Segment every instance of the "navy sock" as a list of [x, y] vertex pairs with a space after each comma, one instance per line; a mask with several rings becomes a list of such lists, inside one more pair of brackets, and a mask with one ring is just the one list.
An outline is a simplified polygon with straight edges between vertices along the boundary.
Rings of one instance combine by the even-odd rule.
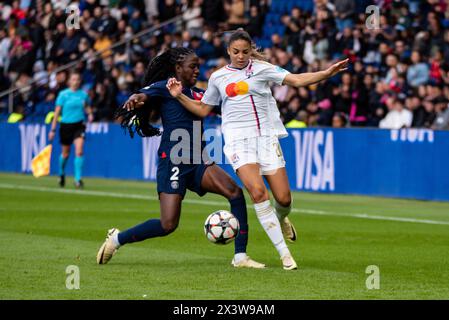
[[231, 211], [239, 221], [240, 227], [240, 231], [235, 241], [235, 253], [246, 253], [246, 249], [248, 241], [248, 232], [247, 211], [246, 202], [244, 197], [242, 194], [240, 197], [233, 199], [229, 200], [231, 207]]
[[118, 238], [120, 245], [124, 245], [124, 244], [142, 241], [146, 239], [156, 237], [160, 237], [166, 235], [167, 233], [162, 227], [160, 219], [151, 219], [138, 225], [119, 233]]

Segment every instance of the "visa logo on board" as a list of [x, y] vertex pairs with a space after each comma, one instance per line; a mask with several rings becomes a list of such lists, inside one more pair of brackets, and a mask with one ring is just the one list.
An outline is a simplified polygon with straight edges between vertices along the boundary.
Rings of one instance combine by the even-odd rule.
[[390, 131], [390, 135], [391, 141], [396, 142], [400, 141], [403, 142], [412, 142], [410, 143], [419, 142], [423, 142], [434, 143], [434, 130], [428, 129], [406, 128], [408, 129], [399, 129], [401, 130], [395, 129]]
[[45, 125], [37, 124], [31, 124], [27, 125], [23, 124], [20, 124], [19, 127], [21, 142], [21, 172], [31, 172], [31, 162], [34, 157], [46, 146], [47, 142], [47, 133]]
[[323, 130], [311, 131], [300, 131], [296, 130], [291, 132], [295, 142], [296, 176], [296, 186], [298, 189], [315, 191], [335, 191], [335, 180], [334, 147], [333, 132], [329, 131], [325, 133]]

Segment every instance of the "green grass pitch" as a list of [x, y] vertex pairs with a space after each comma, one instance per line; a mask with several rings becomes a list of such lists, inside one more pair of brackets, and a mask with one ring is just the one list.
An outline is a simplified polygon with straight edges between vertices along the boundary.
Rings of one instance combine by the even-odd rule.
[[[0, 176], [0, 299], [262, 299], [266, 300], [303, 299], [449, 299], [449, 203], [428, 202], [352, 196], [294, 193], [294, 209], [290, 216], [299, 233], [299, 241], [289, 246], [300, 267], [297, 271], [283, 271], [277, 253], [257, 220], [253, 209], [249, 209], [250, 228], [248, 254], [256, 260], [268, 264], [265, 270], [234, 269], [230, 264], [233, 253], [233, 244], [220, 246], [209, 243], [203, 234], [203, 223], [208, 214], [217, 209], [229, 209], [225, 199], [214, 195], [207, 195], [202, 198], [188, 192], [184, 203], [179, 227], [172, 235], [123, 246], [108, 265], [96, 265], [95, 256], [108, 228], [115, 226], [122, 230], [148, 219], [160, 216], [155, 184], [146, 182], [93, 179], [86, 178], [86, 190], [76, 191], [69, 177], [65, 189], [58, 188], [56, 177], [34, 178], [28, 175], [2, 174]], [[80, 271], [80, 290], [66, 289], [66, 268], [70, 265], [77, 265]], [[376, 265], [380, 272], [380, 289], [368, 290], [366, 267]]]

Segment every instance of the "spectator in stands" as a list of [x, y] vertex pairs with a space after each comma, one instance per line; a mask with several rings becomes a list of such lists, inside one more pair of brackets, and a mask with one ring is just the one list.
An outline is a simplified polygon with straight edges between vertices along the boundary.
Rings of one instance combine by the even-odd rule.
[[443, 61], [443, 52], [439, 49], [434, 52], [434, 53], [430, 62], [430, 82], [434, 84], [438, 84], [442, 83], [442, 72], [441, 68]]
[[10, 80], [13, 81], [15, 80], [18, 74], [25, 73], [31, 76], [32, 72], [32, 68], [34, 64], [34, 57], [33, 44], [26, 35], [22, 36], [18, 35], [13, 38], [12, 42], [12, 46], [10, 50], [10, 58], [8, 70]]
[[449, 128], [449, 100], [444, 97], [440, 97], [434, 100], [436, 114], [436, 118], [431, 128], [433, 129], [440, 130], [448, 130]]
[[412, 125], [413, 115], [411, 111], [406, 109], [404, 103], [405, 103], [404, 98], [406, 98], [402, 96], [395, 98], [391, 98], [391, 103], [387, 105], [389, 106], [390, 110], [384, 119], [380, 121], [379, 127], [386, 129], [398, 129], [410, 127]]
[[191, 36], [201, 37], [202, 33], [203, 25], [202, 10], [201, 6], [202, 4], [202, 0], [183, 0], [182, 14], [185, 24], [185, 29], [189, 32]]
[[202, 7], [202, 16], [204, 20], [205, 26], [209, 27], [214, 31], [218, 29], [219, 25], [225, 21], [225, 16], [223, 13], [225, 12], [224, 7], [223, 0], [204, 0]]
[[345, 114], [341, 112], [336, 112], [332, 118], [332, 127], [335, 128], [342, 128], [346, 127], [348, 122]]
[[246, 28], [246, 31], [253, 37], [259, 37], [261, 34], [263, 26], [264, 18], [264, 17], [259, 11], [258, 6], [254, 5], [250, 7], [250, 15], [248, 24]]
[[158, 0], [144, 0], [145, 7], [145, 11], [147, 16], [147, 21], [148, 19], [149, 23], [153, 23], [159, 14], [158, 9]]
[[102, 82], [98, 82], [95, 86], [94, 92], [94, 96], [92, 102], [92, 110], [94, 114], [94, 121], [110, 121], [113, 117], [114, 112], [117, 107], [117, 103], [115, 98], [117, 94], [116, 92], [117, 90], [112, 79], [108, 77]]
[[307, 126], [308, 119], [308, 115], [306, 111], [302, 110], [300, 110], [297, 114], [295, 118], [290, 121], [286, 124], [286, 128], [306, 128]]
[[214, 51], [213, 52], [211, 58], [214, 59], [225, 57], [227, 57], [227, 53], [226, 48], [222, 41], [220, 36], [214, 36], [212, 44], [213, 46]]
[[112, 45], [112, 42], [109, 36], [106, 32], [100, 32], [99, 36], [96, 40], [94, 44], [94, 48], [98, 53], [102, 52], [101, 53], [102, 58], [106, 58], [110, 56], [113, 52], [107, 49]]
[[336, 0], [334, 1], [335, 7], [335, 14], [337, 27], [340, 32], [341, 32], [346, 28], [352, 28], [353, 24], [354, 24], [355, 8], [355, 0]]
[[397, 40], [395, 43], [395, 52], [398, 56], [401, 61], [403, 61], [407, 59], [409, 59], [411, 54], [409, 49], [405, 42], [402, 40]]
[[57, 52], [56, 54], [61, 64], [65, 64], [76, 59], [77, 55], [78, 45], [80, 41], [80, 36], [76, 32], [75, 28], [68, 28], [66, 31], [66, 35], [62, 39], [58, 46]]
[[421, 62], [421, 54], [417, 51], [413, 51], [411, 55], [411, 59], [412, 65], [408, 67], [407, 72], [407, 81], [410, 86], [415, 88], [419, 86], [427, 83], [429, 79], [429, 68], [426, 64]]
[[316, 35], [313, 39], [313, 49], [315, 53], [315, 58], [318, 60], [323, 61], [327, 61], [329, 57], [329, 42], [323, 30], [319, 30]]
[[8, 69], [9, 63], [9, 52], [11, 45], [11, 40], [8, 36], [6, 31], [4, 28], [0, 28], [0, 72], [2, 73], [6, 70]]
[[165, 21], [173, 18], [179, 14], [179, 8], [177, 5], [175, 0], [163, 0], [159, 2], [159, 10], [158, 8], [159, 14], [158, 19], [161, 23]]
[[284, 124], [288, 124], [291, 121], [296, 118], [300, 110], [301, 106], [300, 100], [299, 96], [295, 95], [291, 97], [287, 104], [286, 108], [281, 109], [281, 113], [282, 119]]
[[422, 128], [423, 127], [429, 127], [432, 122], [434, 117], [433, 114], [428, 112], [424, 107], [421, 100], [418, 95], [415, 95], [407, 97], [406, 102], [406, 108], [410, 110], [413, 114], [412, 127]]
[[44, 62], [42, 60], [38, 60], [34, 63], [33, 70], [33, 79], [39, 87], [40, 86], [44, 86], [48, 81], [48, 74], [45, 68]]
[[246, 26], [248, 22], [246, 18], [245, 17], [245, 5], [244, 0], [225, 0], [224, 5], [225, 3], [225, 9], [227, 13], [228, 17], [227, 24], [229, 29], [231, 30], [235, 30], [242, 27], [242, 28], [246, 27]]

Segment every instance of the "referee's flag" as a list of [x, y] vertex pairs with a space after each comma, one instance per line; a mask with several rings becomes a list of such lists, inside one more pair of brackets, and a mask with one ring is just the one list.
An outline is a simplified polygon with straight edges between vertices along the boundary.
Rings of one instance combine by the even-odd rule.
[[45, 147], [41, 152], [32, 159], [31, 166], [32, 172], [34, 177], [39, 177], [49, 175], [50, 171], [50, 164], [52, 148], [51, 144]]

